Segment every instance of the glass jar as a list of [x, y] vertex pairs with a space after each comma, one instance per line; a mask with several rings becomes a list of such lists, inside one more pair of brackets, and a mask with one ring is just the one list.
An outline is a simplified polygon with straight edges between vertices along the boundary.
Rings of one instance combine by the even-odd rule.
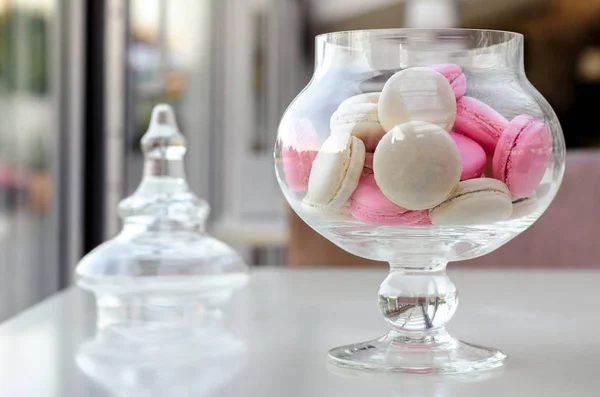
[[185, 139], [178, 129], [172, 108], [164, 103], [154, 108], [149, 129], [142, 138], [141, 145], [145, 160], [143, 177], [137, 191], [119, 203], [119, 213], [123, 220], [123, 229], [116, 237], [100, 245], [84, 257], [77, 266], [76, 271], [78, 286], [95, 294], [98, 309], [97, 328], [118, 327], [134, 334], [156, 333], [163, 330], [169, 333], [176, 329], [184, 329], [201, 325], [206, 313], [219, 311], [235, 291], [245, 285], [249, 279], [247, 263], [230, 247], [205, 232], [205, 222], [209, 213], [209, 204], [194, 194], [189, 187], [184, 171]]
[[445, 329], [458, 304], [457, 290], [446, 274], [447, 262], [474, 258], [491, 252], [524, 231], [545, 211], [558, 190], [565, 168], [565, 145], [561, 128], [553, 109], [526, 79], [523, 62], [523, 35], [498, 31], [452, 29], [395, 29], [330, 33], [316, 37], [316, 66], [311, 82], [290, 105], [282, 118], [275, 147], [275, 170], [282, 190], [291, 207], [307, 224], [341, 248], [357, 256], [390, 263], [390, 273], [379, 289], [379, 306], [391, 329], [383, 338], [330, 350], [330, 361], [346, 367], [425, 373], [458, 373], [494, 368], [503, 365], [506, 356], [498, 350], [466, 344], [450, 336]]

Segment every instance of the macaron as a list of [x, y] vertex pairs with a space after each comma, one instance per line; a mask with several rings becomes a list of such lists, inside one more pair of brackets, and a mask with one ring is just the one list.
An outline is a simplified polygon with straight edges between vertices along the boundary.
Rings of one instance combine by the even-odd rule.
[[466, 92], [467, 88], [467, 84], [466, 77], [462, 70], [460, 66], [456, 64], [437, 64], [428, 66], [431, 69], [443, 75], [447, 79], [450, 84], [456, 98], [456, 99], [460, 99]]
[[378, 104], [381, 92], [368, 92], [352, 96], [342, 101], [338, 107], [339, 109], [345, 105], [349, 105], [363, 103], [371, 103]]
[[330, 221], [356, 221], [350, 212], [350, 202], [348, 201], [339, 207], [333, 208], [326, 208], [312, 204], [303, 200], [301, 206], [301, 216], [306, 219], [313, 219], [319, 221], [325, 220]]
[[460, 181], [469, 179], [478, 178], [483, 174], [487, 161], [487, 157], [485, 152], [479, 144], [463, 135], [452, 132], [450, 132], [450, 135], [459, 149], [462, 161], [462, 171]]
[[453, 130], [458, 133], [466, 136], [479, 143], [488, 154], [493, 154], [499, 139], [508, 123], [506, 119], [492, 108], [484, 103], [474, 98], [468, 96], [464, 96], [456, 102], [457, 112]]
[[390, 130], [380, 141], [374, 154], [373, 163], [373, 170], [377, 184], [385, 196], [392, 202], [401, 207], [412, 210], [420, 210], [432, 208], [446, 199], [458, 184], [462, 173], [462, 161], [459, 149], [449, 133], [437, 125], [421, 121], [411, 121], [397, 126]]
[[420, 211], [410, 211], [395, 204], [385, 197], [377, 185], [373, 174], [363, 174], [356, 189], [352, 195], [350, 201], [350, 211], [353, 217], [364, 223], [374, 225], [412, 225], [429, 219], [428, 211], [424, 210]]
[[320, 144], [318, 135], [311, 121], [305, 118], [297, 118], [283, 125], [280, 136], [281, 142], [281, 149], [282, 167], [284, 172], [285, 180], [289, 188], [298, 192], [305, 192], [308, 186], [308, 182], [313, 162], [319, 149]]
[[395, 73], [385, 84], [380, 96], [378, 108], [379, 120], [385, 131], [389, 131], [397, 125], [414, 120], [422, 121], [437, 125], [448, 132], [454, 124], [456, 114], [456, 98], [451, 86], [447, 79], [439, 73], [427, 67], [414, 67]]
[[365, 147], [361, 140], [347, 133], [339, 133], [330, 136], [323, 144], [317, 154], [312, 166], [308, 183], [308, 188], [304, 201], [308, 204], [316, 207], [329, 208], [337, 208], [346, 203], [356, 188], [363, 169], [365, 158]]
[[427, 212], [427, 216], [425, 217], [424, 217], [415, 223], [411, 224], [410, 226], [414, 227], [415, 226], [432, 226], [433, 224], [431, 221], [429, 214], [429, 211], [425, 210], [422, 212]]
[[448, 199], [430, 210], [430, 217], [433, 225], [440, 226], [457, 226], [462, 225], [485, 224], [506, 220], [511, 216], [513, 206], [510, 193], [506, 185], [500, 181], [490, 178], [478, 178], [460, 182], [459, 186]]
[[510, 122], [498, 142], [493, 159], [493, 173], [494, 177], [504, 182], [515, 197], [519, 198], [531, 195], [540, 183], [545, 173], [552, 151], [552, 135], [548, 125], [529, 115], [520, 115]]
[[368, 152], [373, 152], [379, 141], [385, 133], [379, 121], [377, 104], [381, 93], [376, 92], [356, 95], [347, 99], [340, 104], [338, 108], [332, 115], [330, 119], [330, 128], [332, 134], [343, 132], [348, 133], [362, 140]]
[[513, 199], [512, 204], [513, 209], [512, 210], [511, 219], [519, 218], [530, 214], [534, 212], [537, 208], [538, 204], [538, 199], [534, 193], [532, 196], [515, 199]]

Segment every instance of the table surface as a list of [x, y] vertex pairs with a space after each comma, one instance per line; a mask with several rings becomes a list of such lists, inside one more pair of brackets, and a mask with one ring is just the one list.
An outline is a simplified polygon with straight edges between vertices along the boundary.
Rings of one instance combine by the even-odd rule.
[[95, 308], [92, 296], [75, 288], [68, 289], [0, 325], [0, 396], [21, 397], [174, 396], [278, 396], [501, 396], [600, 396], [600, 377], [597, 372], [600, 349], [600, 312], [597, 306], [600, 271], [490, 270], [450, 269], [449, 274], [460, 290], [461, 304], [449, 327], [454, 335], [466, 341], [500, 348], [510, 356], [506, 368], [477, 375], [443, 376], [391, 374], [387, 375], [345, 371], [339, 373], [327, 365], [326, 352], [331, 347], [375, 338], [388, 330], [376, 306], [375, 292], [386, 273], [384, 269], [368, 270], [291, 270], [266, 268], [255, 271], [249, 286], [235, 294], [227, 311], [227, 331], [213, 348], [189, 347], [187, 354], [149, 353], [142, 358], [128, 353], [116, 357], [110, 352], [100, 352], [94, 356], [102, 361], [76, 359], [84, 343], [90, 343], [95, 333]]

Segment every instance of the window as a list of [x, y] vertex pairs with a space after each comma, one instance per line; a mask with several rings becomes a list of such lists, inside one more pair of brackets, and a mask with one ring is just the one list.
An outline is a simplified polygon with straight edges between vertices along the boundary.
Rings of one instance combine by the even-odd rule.
[[66, 234], [66, 227], [61, 230], [65, 218], [62, 209], [67, 199], [62, 193], [67, 175], [60, 172], [71, 146], [64, 139], [69, 133], [62, 117], [67, 100], [66, 94], [61, 89], [69, 86], [63, 81], [61, 69], [68, 69], [67, 60], [61, 59], [67, 45], [58, 38], [65, 32], [58, 29], [59, 21], [66, 17], [67, 9], [59, 7], [59, 0], [22, 0], [16, 1], [0, 0], [0, 253], [0, 321], [51, 294], [60, 287], [65, 270], [60, 260], [66, 249], [63, 238]]

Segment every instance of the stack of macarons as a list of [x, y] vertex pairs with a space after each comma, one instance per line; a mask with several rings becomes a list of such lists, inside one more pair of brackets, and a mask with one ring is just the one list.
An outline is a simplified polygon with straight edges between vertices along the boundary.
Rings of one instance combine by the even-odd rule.
[[[317, 135], [309, 120], [296, 120], [294, 126], [297, 146], [282, 144], [283, 167], [288, 186], [295, 191], [304, 192], [303, 209], [308, 213], [345, 219], [353, 219], [373, 225], [428, 226], [448, 226], [492, 223], [526, 215], [536, 209], [535, 191], [546, 171], [552, 152], [552, 136], [549, 126], [529, 115], [520, 115], [510, 122], [488, 105], [467, 95], [467, 80], [460, 66], [451, 64], [405, 69], [394, 74], [385, 84], [382, 91], [356, 95], [342, 102], [330, 118], [330, 135], [321, 146], [317, 142]], [[492, 166], [485, 176], [486, 165]]]

